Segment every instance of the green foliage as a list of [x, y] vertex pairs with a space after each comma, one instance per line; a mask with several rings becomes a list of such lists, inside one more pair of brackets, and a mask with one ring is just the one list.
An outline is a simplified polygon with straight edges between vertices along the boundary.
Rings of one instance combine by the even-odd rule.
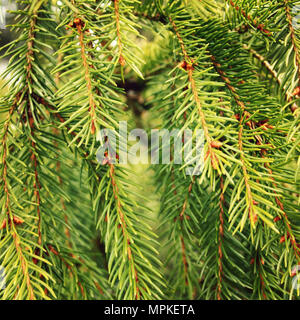
[[[17, 38], [4, 47], [9, 64], [2, 76], [7, 91], [0, 98], [1, 121], [0, 214], [0, 264], [6, 272], [6, 288], [0, 291], [0, 299], [291, 299], [299, 299], [299, 292], [292, 287], [296, 266], [300, 264], [299, 178], [299, 139], [300, 53], [296, 11], [299, 1], [157, 0], [100, 0], [28, 1], [19, 1], [11, 30]], [[175, 163], [173, 149], [171, 153], [171, 163], [151, 166], [148, 178], [152, 178], [160, 198], [160, 209], [157, 217], [147, 190], [141, 188], [145, 173], [135, 176], [131, 167], [116, 163], [99, 164], [96, 160], [97, 148], [105, 142], [99, 135], [100, 129], [109, 128], [118, 132], [120, 120], [138, 120], [148, 130], [157, 126], [169, 130], [190, 128], [195, 135], [197, 129], [204, 129], [204, 167], [200, 176], [186, 176], [185, 166]], [[132, 84], [143, 87], [136, 98], [128, 88]]]

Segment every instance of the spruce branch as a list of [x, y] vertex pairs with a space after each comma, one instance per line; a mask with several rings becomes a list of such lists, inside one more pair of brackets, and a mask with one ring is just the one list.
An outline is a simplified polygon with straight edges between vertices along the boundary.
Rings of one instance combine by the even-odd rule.
[[[283, 93], [285, 96], [285, 100], [290, 103], [293, 102], [293, 97], [290, 95], [288, 93], [282, 85], [282, 82], [278, 75], [278, 74], [267, 60], [260, 54], [253, 49], [245, 45], [243, 45], [243, 49], [244, 48], [250, 52], [255, 58], [259, 60], [271, 75], [275, 80], [279, 87], [284, 91]], [[298, 108], [296, 104], [294, 103], [290, 105], [290, 109], [292, 113], [296, 113], [295, 112]]]
[[297, 43], [298, 40], [297, 40], [294, 28], [292, 22], [292, 17], [290, 11], [289, 2], [288, 0], [284, 0], [285, 10], [289, 28], [292, 45], [295, 55], [295, 59], [297, 67], [298, 81], [299, 84], [300, 82], [300, 55]]
[[[4, 270], [5, 288], [0, 288], [0, 299], [121, 299], [125, 300], [156, 299], [258, 299], [262, 300], [299, 299], [299, 291], [294, 289], [300, 258], [299, 195], [299, 31], [296, 24], [298, 1], [182, 0], [163, 1], [103, 0], [25, 1], [21, 0], [10, 18], [13, 41], [4, 45], [2, 59], [8, 59], [8, 66], [1, 76], [0, 119], [0, 267]], [[150, 134], [153, 128], [159, 128], [163, 144], [147, 154], [152, 160], [152, 151], [159, 153], [150, 169], [122, 163], [127, 141], [121, 137], [121, 122], [127, 120], [129, 129], [138, 124]], [[119, 148], [114, 155], [109, 152], [114, 140], [107, 132], [115, 135]], [[103, 151], [105, 157], [100, 162], [99, 153]], [[166, 139], [175, 144], [168, 147]]]
[[272, 36], [272, 33], [267, 29], [263, 23], [258, 23], [260, 22], [260, 18], [253, 19], [250, 14], [247, 14], [246, 10], [244, 10], [242, 6], [244, 3], [242, 2], [230, 0], [224, 0], [241, 15], [248, 24], [259, 31], [264, 35], [268, 36], [268, 37]]

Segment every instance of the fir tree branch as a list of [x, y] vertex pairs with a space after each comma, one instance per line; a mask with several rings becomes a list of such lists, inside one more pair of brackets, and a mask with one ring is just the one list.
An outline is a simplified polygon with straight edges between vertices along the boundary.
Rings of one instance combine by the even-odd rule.
[[[242, 117], [240, 119], [240, 125], [245, 122], [244, 118], [250, 118], [253, 116], [245, 110], [245, 105], [240, 99], [235, 88], [231, 84], [229, 79], [224, 72], [220, 69], [221, 65], [218, 63], [214, 57], [212, 57], [213, 63], [222, 80], [223, 80], [232, 94], [236, 102], [241, 108], [243, 111]], [[281, 202], [275, 192], [273, 195], [277, 205], [281, 209], [281, 214], [287, 218], [286, 214], [284, 213], [283, 206]], [[267, 169], [273, 182], [275, 189], [277, 186], [274, 179], [272, 171], [268, 162], [265, 162], [264, 165]], [[291, 241], [295, 254], [296, 259], [299, 260], [298, 253], [297, 244], [293, 236]], [[252, 130], [255, 130], [256, 123], [251, 120], [246, 123]], [[262, 139], [260, 135], [255, 135], [256, 140], [258, 145], [263, 145]], [[263, 157], [262, 155], [263, 160], [267, 153], [266, 149], [261, 150]], [[242, 151], [241, 146], [242, 141], [241, 137], [239, 139], [240, 151]], [[286, 226], [289, 234], [289, 221]], [[245, 158], [243, 162], [245, 168]], [[240, 129], [240, 135], [242, 129]], [[254, 199], [253, 200], [254, 203]]]
[[299, 50], [297, 46], [295, 31], [293, 27], [292, 21], [292, 17], [290, 11], [289, 3], [288, 0], [284, 0], [284, 2], [286, 17], [287, 19], [290, 32], [290, 35], [293, 48], [295, 54], [295, 58], [297, 67], [298, 80], [298, 84], [300, 87], [300, 55]]
[[[10, 204], [10, 194], [8, 189], [7, 174], [7, 163], [6, 159], [7, 151], [8, 146], [7, 145], [8, 129], [10, 124], [10, 120], [15, 109], [17, 103], [20, 103], [20, 98], [21, 94], [17, 93], [13, 104], [9, 112], [8, 119], [4, 127], [3, 148], [3, 155], [2, 162], [3, 168], [2, 179], [4, 183], [4, 191], [6, 194], [6, 212], [8, 216], [7, 225], [10, 229], [15, 247], [20, 263], [22, 269], [28, 292], [28, 298], [31, 300], [35, 300], [35, 296], [31, 282], [30, 276], [28, 272], [28, 261], [25, 256], [22, 248], [21, 241], [15, 226], [24, 222], [23, 220], [15, 217], [11, 209]], [[33, 55], [33, 49], [35, 34], [35, 30], [37, 11], [35, 10], [30, 18], [30, 28], [28, 34], [27, 48], [26, 57], [27, 66], [26, 67], [26, 78], [27, 86], [26, 90], [29, 92], [32, 90], [31, 85], [32, 81], [31, 74]], [[40, 217], [38, 226], [39, 232], [39, 239], [38, 243], [40, 244]], [[26, 94], [23, 93], [22, 96], [23, 100]], [[39, 214], [39, 207], [38, 212]]]
[[[245, 105], [240, 99], [235, 89], [232, 85], [229, 79], [226, 75], [222, 70], [220, 64], [212, 54], [211, 56], [212, 61], [215, 68], [233, 96], [237, 104], [242, 110], [242, 116], [240, 117], [239, 128], [238, 139], [238, 143], [240, 154], [240, 158], [242, 165], [243, 178], [245, 183], [246, 193], [247, 197], [246, 200], [248, 208], [250, 222], [252, 227], [254, 228], [257, 221], [257, 216], [255, 207], [255, 203], [253, 197], [251, 188], [249, 182], [249, 176], [248, 171], [246, 167], [246, 162], [244, 153], [243, 148], [243, 131], [245, 119], [249, 118], [249, 113], [245, 109]], [[257, 138], [261, 141], [260, 137]]]
[[251, 259], [250, 264], [253, 265], [254, 268], [258, 268], [253, 273], [258, 275], [260, 286], [260, 292], [264, 300], [267, 300], [267, 296], [265, 290], [265, 283], [263, 273], [263, 268], [264, 262], [262, 257], [261, 256], [259, 251], [257, 251], [255, 257]]
[[256, 29], [260, 31], [263, 34], [268, 36], [269, 37], [272, 35], [270, 31], [269, 30], [265, 28], [264, 24], [258, 23], [257, 20], [253, 19], [250, 14], [247, 14], [245, 10], [234, 2], [235, 1], [229, 0], [224, 0], [228, 3], [245, 18], [246, 22]]
[[85, 72], [85, 78], [87, 83], [87, 87], [89, 99], [89, 111], [91, 119], [91, 134], [95, 134], [95, 102], [93, 96], [92, 90], [92, 86], [89, 69], [90, 67], [88, 64], [86, 56], [84, 40], [84, 33], [82, 29], [82, 23], [85, 23], [84, 22], [80, 20], [75, 22], [75, 20], [74, 20], [77, 30], [79, 34], [79, 39], [81, 50], [81, 56], [83, 65]]
[[20, 219], [16, 220], [14, 214], [11, 210], [10, 203], [10, 193], [8, 188], [7, 175], [7, 169], [8, 171], [6, 158], [7, 152], [7, 144], [8, 130], [11, 118], [18, 102], [19, 98], [19, 93], [15, 99], [15, 100], [15, 101], [10, 109], [6, 122], [4, 126], [4, 132], [2, 140], [2, 148], [3, 152], [2, 159], [2, 164], [3, 168], [2, 173], [2, 178], [4, 191], [6, 195], [5, 206], [6, 213], [8, 217], [6, 219], [5, 216], [1, 228], [1, 229], [5, 228], [7, 224], [10, 226], [10, 230], [12, 234], [13, 240], [14, 238], [14, 243], [21, 265], [26, 284], [29, 294], [29, 298], [34, 301], [35, 298], [31, 282], [27, 269], [28, 269], [28, 264], [26, 259], [23, 254], [22, 249], [20, 245], [20, 240], [16, 229], [16, 225], [20, 223], [24, 223]]
[[119, 53], [119, 62], [122, 67], [124, 66], [126, 62], [123, 56], [122, 51], [122, 37], [120, 31], [120, 23], [119, 6], [119, 0], [114, 0], [115, 15], [116, 23], [117, 34]]
[[[189, 197], [192, 191], [192, 188], [195, 182], [195, 176], [193, 176], [192, 181], [189, 186], [188, 188], [188, 192], [186, 196], [181, 210], [179, 216], [175, 218], [175, 222], [177, 218], [180, 220], [180, 238], [182, 255], [182, 259], [184, 267], [184, 271], [185, 285], [188, 286], [189, 284], [189, 265], [187, 261], [186, 250], [186, 248], [184, 238], [184, 231], [183, 220], [185, 219], [189, 220], [191, 218], [185, 213], [186, 209], [187, 205], [188, 205]], [[175, 191], [177, 189], [174, 189], [174, 193]]]
[[[249, 211], [250, 217], [252, 224], [256, 224], [257, 216], [255, 213], [255, 209], [254, 200], [252, 196], [251, 189], [248, 182], [248, 175], [245, 163], [245, 159], [243, 153], [243, 148], [242, 143], [243, 139], [242, 136], [243, 128], [243, 124], [245, 121], [245, 117], [248, 118], [252, 116], [245, 110], [245, 104], [239, 100], [239, 98], [236, 93], [236, 89], [230, 84], [230, 80], [226, 76], [226, 74], [220, 69], [221, 65], [217, 62], [213, 56], [212, 57], [213, 63], [217, 71], [231, 92], [236, 102], [243, 110], [243, 114], [240, 120], [239, 142], [239, 146], [241, 153], [241, 160], [243, 164], [243, 171], [249, 202]], [[292, 232], [286, 213], [284, 211], [283, 205], [275, 193], [275, 199], [278, 206], [281, 210], [285, 220], [286, 225], [288, 232]], [[291, 237], [291, 241], [297, 260], [299, 260], [299, 250], [293, 234]], [[267, 168], [274, 183], [273, 184], [276, 189], [277, 186], [274, 181], [273, 174], [271, 169], [269, 163], [265, 162], [265, 167]], [[258, 144], [263, 145], [262, 140], [260, 136], [256, 136]], [[247, 123], [254, 129], [255, 125], [253, 121]], [[263, 157], [267, 155], [267, 151], [264, 149], [262, 152], [264, 156]]]
[[[286, 227], [287, 233], [287, 237], [290, 238], [291, 243], [294, 251], [295, 256], [298, 261], [300, 261], [300, 249], [299, 251], [300, 246], [297, 242], [292, 230], [291, 225], [291, 224], [285, 211], [283, 203], [282, 203], [279, 198], [275, 193], [275, 199], [276, 203], [281, 210], [281, 212]], [[265, 163], [265, 166], [269, 173], [271, 177], [274, 188], [278, 187], [277, 186], [275, 179], [273, 176], [273, 172], [270, 167], [269, 163]], [[267, 151], [266, 150], [262, 150], [262, 157], [266, 156], [267, 155]], [[279, 221], [276, 218], [274, 220]]]
[[113, 164], [109, 164], [110, 169], [109, 171], [112, 184], [113, 188], [114, 197], [116, 201], [117, 210], [119, 218], [120, 225], [122, 229], [123, 236], [126, 244], [127, 250], [127, 255], [129, 263], [129, 264], [132, 263], [133, 268], [129, 267], [132, 271], [132, 273], [131, 278], [134, 279], [135, 283], [135, 297], [136, 299], [140, 299], [140, 293], [139, 284], [138, 273], [135, 266], [134, 257], [132, 253], [131, 246], [132, 240], [128, 233], [124, 214], [122, 210], [122, 205], [119, 196], [119, 191], [118, 186], [115, 179], [115, 175], [114, 168]]
[[[181, 0], [159, 1], [113, 0], [70, 0], [58, 1], [22, 0], [14, 13], [12, 30], [16, 39], [3, 47], [10, 62], [2, 76], [0, 111], [4, 116], [0, 122], [1, 139], [0, 150], [0, 268], [4, 268], [6, 286], [0, 293], [0, 299], [159, 299], [298, 299], [299, 292], [292, 289], [300, 262], [299, 195], [299, 124], [298, 109], [300, 72], [298, 31], [294, 6], [298, 1]], [[135, 121], [145, 128], [160, 127], [168, 130], [170, 142], [185, 134], [180, 146], [185, 156], [180, 161], [175, 147], [171, 148], [168, 163], [152, 166], [158, 194], [155, 198], [144, 196], [130, 168], [112, 160], [108, 150], [103, 161], [98, 161], [100, 149], [110, 143], [104, 133], [109, 129], [118, 135], [119, 120]], [[159, 216], [147, 207], [160, 202]], [[194, 144], [194, 136], [204, 150], [199, 163], [198, 144]], [[144, 111], [132, 114], [131, 103]], [[240, 32], [237, 27], [243, 25], [252, 32]], [[197, 169], [201, 161], [200, 175], [189, 169]], [[186, 142], [187, 128], [193, 137]], [[181, 145], [191, 142], [191, 151]], [[118, 140], [119, 150], [123, 150], [123, 141]], [[128, 99], [132, 90], [135, 99]], [[199, 128], [204, 136], [199, 139]]]
[[[253, 56], [261, 62], [264, 67], [265, 67], [275, 80], [280, 88], [282, 87], [282, 82], [279, 77], [278, 74], [267, 60], [260, 54], [253, 49], [245, 45], [243, 45], [243, 49], [244, 48], [250, 52]], [[285, 98], [287, 102], [292, 102], [293, 98], [292, 97], [284, 88], [281, 89], [285, 92]], [[296, 104], [295, 103], [289, 106], [292, 113], [296, 113], [295, 112], [298, 108]]]
[[204, 132], [204, 135], [206, 139], [208, 147], [208, 154], [211, 160], [212, 167], [217, 170], [219, 166], [218, 165], [218, 161], [216, 156], [213, 150], [212, 144], [212, 140], [209, 134], [204, 113], [203, 112], [201, 104], [196, 87], [195, 82], [195, 80], [193, 76], [193, 61], [188, 55], [182, 38], [180, 34], [177, 29], [177, 27], [175, 23], [171, 17], [168, 18], [178, 39], [184, 58], [183, 69], [184, 67], [187, 71], [193, 94], [196, 105], [197, 105], [198, 111]]

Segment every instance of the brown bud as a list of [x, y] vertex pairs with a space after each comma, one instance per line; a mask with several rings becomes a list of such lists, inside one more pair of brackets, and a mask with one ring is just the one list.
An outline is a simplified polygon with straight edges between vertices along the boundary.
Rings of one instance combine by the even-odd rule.
[[294, 90], [292, 95], [295, 96], [299, 96], [300, 94], [300, 86], [299, 86], [294, 89], [296, 90]]
[[266, 124], [265, 126], [270, 129], [274, 129], [275, 127], [272, 125]]
[[124, 67], [126, 63], [126, 62], [123, 56], [121, 55], [119, 58], [119, 62], [122, 67]]
[[278, 216], [277, 215], [274, 219], [274, 222], [276, 222], [282, 219]]
[[24, 220], [15, 216], [13, 216], [13, 221], [15, 225], [23, 224], [24, 222]]
[[80, 25], [82, 21], [80, 20], [82, 19], [76, 18], [74, 20], [74, 24], [76, 25]]
[[0, 230], [4, 229], [6, 226], [6, 219], [4, 219], [0, 227]]
[[49, 250], [54, 254], [58, 256], [60, 254], [52, 247], [54, 246], [48, 245]]
[[222, 146], [222, 142], [218, 141], [212, 141], [211, 143], [211, 147], [216, 148], [220, 148]]
[[255, 224], [257, 222], [258, 218], [257, 214], [254, 214], [253, 217], [253, 223]]
[[[40, 249], [38, 248], [36, 248], [34, 252], [35, 255], [38, 256], [40, 255]], [[38, 263], [38, 259], [34, 257], [33, 256], [32, 260], [34, 264], [37, 264]]]
[[95, 134], [95, 126], [94, 121], [92, 121], [91, 128], [91, 133], [92, 135]]
[[185, 60], [183, 61], [180, 63], [179, 63], [178, 67], [186, 70], [186, 68], [187, 64]]

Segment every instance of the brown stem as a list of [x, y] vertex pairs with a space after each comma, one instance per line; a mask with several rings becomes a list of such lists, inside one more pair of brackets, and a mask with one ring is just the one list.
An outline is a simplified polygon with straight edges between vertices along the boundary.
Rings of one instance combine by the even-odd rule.
[[[245, 109], [245, 104], [241, 100], [235, 88], [231, 85], [231, 81], [221, 69], [220, 63], [216, 61], [216, 58], [211, 54], [211, 59], [216, 70], [219, 74], [222, 79], [225, 83], [235, 100], [237, 104], [241, 107], [243, 114], [240, 119], [239, 127], [240, 126], [238, 137], [238, 142], [240, 153], [240, 159], [242, 163], [242, 169], [244, 181], [245, 181], [246, 193], [248, 199], [249, 207], [249, 216], [252, 227], [253, 225], [254, 227], [257, 220], [257, 216], [255, 212], [255, 206], [253, 203], [253, 198], [251, 188], [249, 182], [249, 176], [247, 171], [245, 158], [243, 148], [243, 123], [245, 118], [249, 117], [249, 113]], [[262, 140], [258, 136], [257, 139]]]
[[201, 103], [196, 86], [195, 81], [193, 74], [193, 61], [189, 56], [185, 48], [185, 45], [181, 36], [174, 21], [169, 16], [169, 20], [171, 24], [178, 39], [178, 41], [181, 47], [182, 52], [184, 56], [184, 60], [186, 65], [186, 69], [188, 72], [189, 82], [190, 82], [193, 95], [195, 101], [197, 106], [199, 115], [201, 120], [202, 127], [204, 132], [204, 135], [208, 144], [208, 153], [210, 157], [213, 168], [216, 169], [218, 168], [218, 161], [216, 156], [211, 145], [212, 140], [209, 134], [208, 128], [206, 122], [205, 116], [202, 107]]
[[[6, 160], [7, 154], [7, 142], [8, 130], [11, 117], [20, 97], [20, 93], [18, 93], [12, 106], [9, 112], [8, 119], [4, 127], [4, 134], [2, 143], [3, 149], [3, 155], [2, 159], [3, 167], [2, 179], [4, 183], [4, 191], [6, 195], [5, 205], [6, 211], [9, 216], [10, 221], [11, 222], [7, 224], [10, 226], [15, 247], [19, 258], [21, 263], [21, 267], [25, 278], [30, 300], [35, 300], [34, 292], [31, 284], [30, 277], [28, 271], [28, 263], [23, 253], [21, 246], [21, 242], [19, 236], [16, 231], [15, 222], [13, 218], [13, 214], [10, 207], [10, 196], [8, 188], [7, 177], [7, 164]], [[33, 53], [33, 49], [35, 34], [35, 28], [37, 11], [34, 11], [30, 21], [30, 29], [29, 29], [27, 46], [26, 59], [27, 64], [26, 69], [26, 79], [28, 84], [32, 82], [31, 75], [30, 73], [32, 68]]]
[[[35, 180], [33, 187], [34, 187], [34, 194], [36, 198], [36, 200], [35, 202], [37, 206], [38, 224], [38, 243], [40, 246], [42, 242], [41, 227], [41, 222], [40, 203], [40, 195], [39, 191], [41, 187], [38, 176], [38, 163], [37, 158], [35, 153], [36, 151], [36, 147], [35, 142], [32, 141], [32, 147], [33, 147], [31, 159], [33, 163], [34, 170], [34, 174]], [[34, 128], [32, 127], [32, 131], [32, 135], [33, 133]]]
[[117, 36], [118, 40], [119, 56], [119, 62], [121, 66], [124, 66], [125, 64], [125, 58], [123, 57], [122, 50], [122, 38], [120, 30], [120, 22], [119, 5], [119, 0], [114, 0], [115, 15], [116, 19]]
[[[246, 111], [244, 103], [240, 99], [235, 88], [231, 84], [229, 79], [224, 72], [220, 69], [221, 65], [216, 61], [215, 57], [211, 56], [212, 61], [214, 66], [216, 70], [220, 75], [223, 80], [233, 96], [237, 104], [242, 108], [243, 114], [240, 120], [239, 141], [239, 149], [241, 152], [241, 160], [243, 169], [243, 173], [250, 206], [249, 208], [250, 220], [252, 211], [252, 221], [254, 222], [258, 219], [254, 211], [255, 206], [253, 203], [253, 199], [251, 189], [248, 181], [248, 177], [243, 151], [242, 132], [243, 134], [243, 121], [245, 117], [249, 117], [252, 115]], [[275, 192], [275, 200], [278, 207], [282, 210], [282, 214], [284, 218], [287, 229], [290, 236], [292, 245], [298, 262], [300, 259], [298, 245], [294, 236], [292, 230], [289, 220], [286, 213], [285, 213], [283, 205], [280, 201], [278, 197]], [[269, 164], [265, 162], [265, 167], [267, 168], [272, 180], [273, 180], [273, 184], [276, 188], [276, 183], [271, 169]], [[256, 139], [259, 146], [263, 144], [262, 140], [260, 136], [256, 136]], [[252, 121], [250, 121], [249, 125], [251, 129], [255, 129], [255, 123]], [[267, 155], [267, 151], [265, 150], [261, 152], [263, 153], [263, 157]]]
[[114, 197], [116, 201], [117, 206], [117, 210], [120, 222], [120, 226], [122, 229], [123, 236], [127, 244], [127, 250], [128, 258], [129, 262], [131, 260], [133, 264], [134, 275], [134, 279], [136, 283], [137, 292], [136, 293], [136, 299], [140, 298], [139, 286], [138, 285], [139, 281], [138, 277], [138, 273], [135, 267], [134, 262], [134, 258], [132, 254], [131, 245], [131, 240], [128, 234], [127, 227], [124, 214], [122, 210], [122, 205], [119, 196], [119, 189], [116, 182], [115, 178], [115, 174], [114, 165], [110, 163], [109, 165], [110, 169], [109, 173], [113, 188], [113, 191]]
[[247, 15], [244, 9], [239, 7], [239, 6], [235, 4], [232, 0], [226, 0], [231, 6], [242, 14], [247, 21], [257, 29], [267, 36], [271, 36], [271, 32], [267, 29], [266, 30], [264, 24], [257, 24], [259, 23], [248, 14], [249, 15]]
[[221, 301], [222, 282], [223, 270], [222, 257], [223, 259], [222, 245], [224, 234], [224, 206], [225, 202], [224, 193], [224, 187], [223, 178], [221, 175], [220, 180], [220, 185], [221, 193], [219, 203], [220, 211], [219, 218], [220, 222], [219, 226], [218, 245], [218, 261], [219, 269], [218, 276], [217, 295], [217, 299]]
[[31, 75], [30, 73], [32, 68], [33, 54], [33, 50], [35, 34], [35, 30], [36, 18], [37, 13], [36, 10], [33, 14], [32, 18], [30, 21], [30, 27], [28, 37], [27, 47], [26, 58], [27, 65], [26, 68], [26, 78], [28, 83], [30, 83], [32, 82]]
[[265, 291], [265, 285], [261, 271], [259, 271], [259, 272], [261, 287], [262, 294], [264, 299], [267, 300], [267, 297]]
[[[275, 199], [276, 203], [280, 209], [281, 209], [283, 218], [284, 218], [284, 222], [288, 231], [288, 235], [289, 235], [294, 252], [295, 256], [298, 261], [300, 261], [300, 251], [295, 237], [292, 230], [291, 225], [289, 221], [288, 217], [285, 211], [283, 203], [280, 201], [276, 193], [274, 191], [275, 195]], [[277, 188], [277, 184], [273, 176], [273, 173], [270, 167], [269, 163], [265, 163], [265, 167], [268, 171], [271, 177], [273, 185], [275, 189]], [[262, 157], [265, 157], [267, 154], [266, 150], [262, 150]]]
[[96, 120], [95, 111], [96, 107], [93, 95], [93, 89], [90, 75], [89, 68], [90, 67], [87, 61], [85, 49], [84, 38], [84, 33], [82, 30], [82, 21], [78, 22], [76, 25], [79, 35], [79, 40], [81, 52], [81, 56], [83, 65], [85, 72], [85, 77], [87, 84], [88, 93], [89, 99], [89, 111], [91, 119], [91, 134], [95, 134], [95, 126]]
[[189, 218], [186, 214], [185, 216], [185, 212], [189, 198], [189, 196], [192, 190], [193, 185], [195, 181], [195, 176], [193, 176], [193, 179], [189, 186], [188, 190], [188, 194], [187, 194], [179, 216], [180, 222], [180, 226], [181, 234], [180, 238], [181, 242], [182, 254], [184, 269], [185, 284], [188, 285], [188, 265], [186, 256], [184, 239], [183, 234], [183, 220], [184, 218], [189, 219]]
[[187, 287], [188, 283], [188, 266], [185, 250], [185, 245], [183, 236], [181, 235], [180, 237], [182, 253], [182, 258], [183, 260], [184, 270], [185, 284]]
[[22, 249], [20, 245], [20, 239], [17, 233], [15, 226], [15, 222], [13, 218], [13, 213], [11, 212], [10, 201], [10, 193], [8, 188], [7, 175], [7, 146], [8, 130], [11, 118], [18, 102], [19, 98], [19, 93], [17, 95], [14, 102], [9, 112], [6, 122], [4, 126], [4, 132], [2, 140], [2, 146], [3, 150], [2, 163], [3, 168], [2, 175], [2, 179], [4, 186], [4, 191], [6, 195], [5, 202], [5, 206], [6, 212], [9, 217], [10, 223], [6, 224], [10, 226], [15, 247], [19, 257], [21, 263], [21, 267], [25, 278], [30, 300], [34, 300], [35, 298], [29, 275], [27, 271], [27, 267], [28, 263], [23, 254]]

